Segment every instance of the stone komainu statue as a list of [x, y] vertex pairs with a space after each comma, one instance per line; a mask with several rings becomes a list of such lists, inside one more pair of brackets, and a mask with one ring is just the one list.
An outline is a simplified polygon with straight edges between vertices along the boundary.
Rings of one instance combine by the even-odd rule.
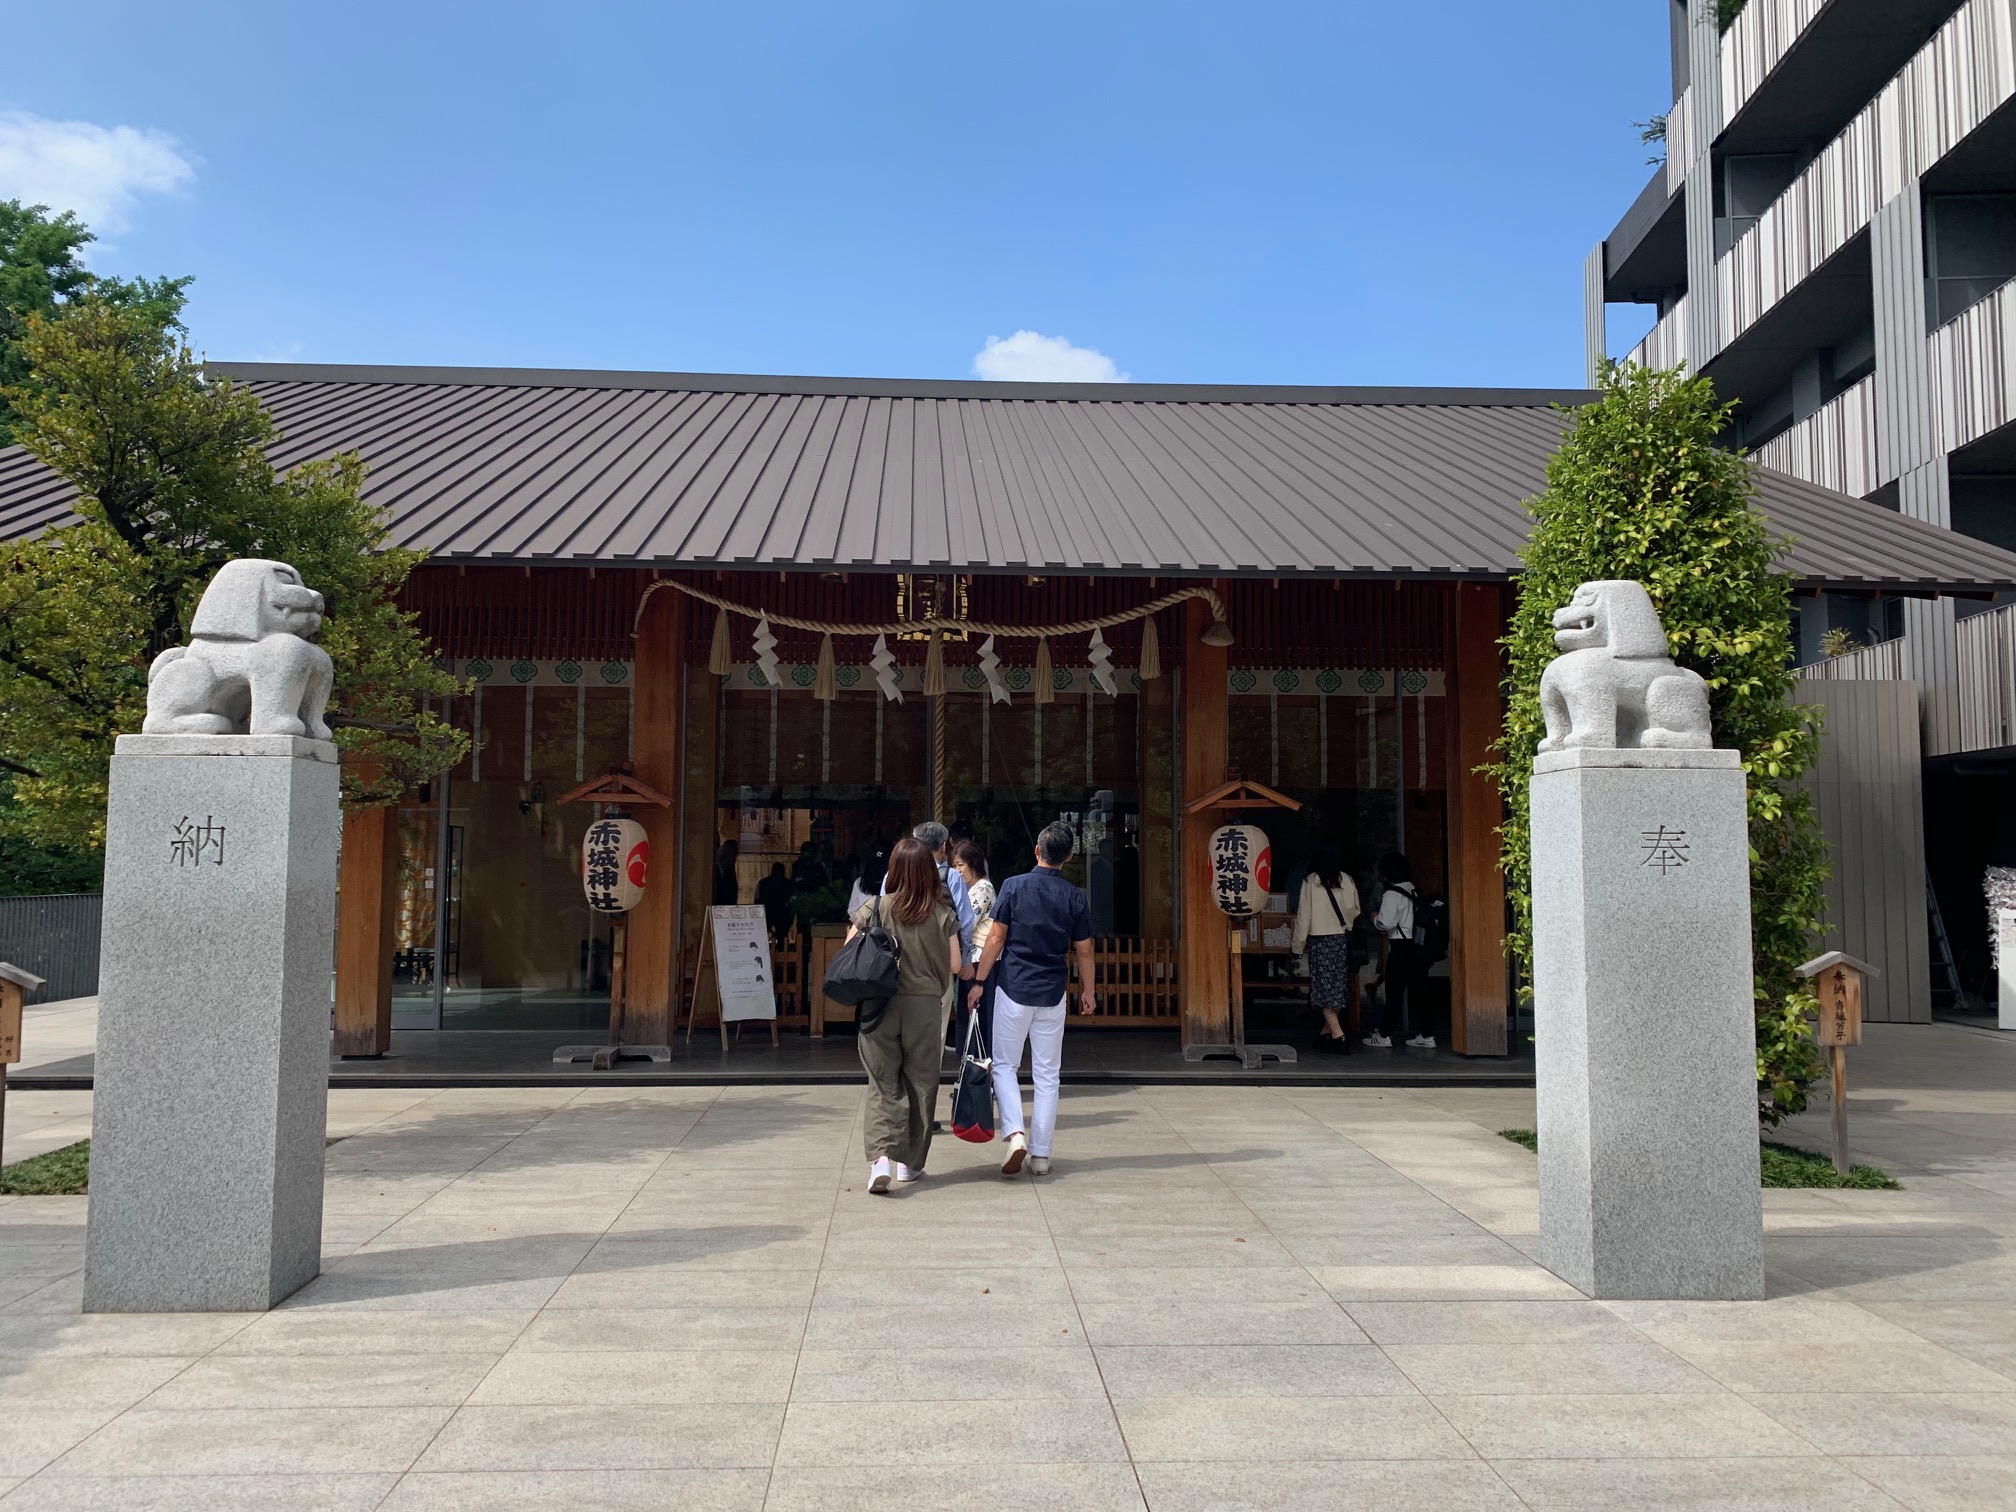
[[163, 651], [151, 665], [144, 733], [290, 735], [327, 740], [331, 733], [324, 719], [333, 681], [333, 665], [327, 653], [307, 639], [322, 628], [323, 597], [303, 584], [294, 567], [277, 561], [242, 559], [225, 563], [205, 589], [191, 624], [191, 644]]
[[1645, 588], [1633, 580], [1582, 583], [1567, 606], [1554, 613], [1555, 643], [1561, 654], [1544, 669], [1540, 692], [1547, 733], [1538, 749], [1619, 748], [1709, 749], [1712, 743], [1706, 682], [1695, 672], [1676, 666], [1669, 654], [1666, 636]]

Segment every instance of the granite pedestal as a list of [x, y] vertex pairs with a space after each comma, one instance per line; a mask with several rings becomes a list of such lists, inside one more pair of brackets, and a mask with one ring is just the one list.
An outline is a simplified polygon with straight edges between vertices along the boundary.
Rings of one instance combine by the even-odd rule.
[[1531, 785], [1536, 1068], [1543, 1264], [1593, 1298], [1738, 1299], [1764, 1295], [1745, 780], [1734, 751], [1568, 749], [1538, 756]]
[[120, 737], [111, 766], [84, 1307], [88, 1311], [229, 1311], [268, 1309], [316, 1275], [319, 1268], [339, 803], [337, 752], [330, 743], [288, 736], [144, 735]]

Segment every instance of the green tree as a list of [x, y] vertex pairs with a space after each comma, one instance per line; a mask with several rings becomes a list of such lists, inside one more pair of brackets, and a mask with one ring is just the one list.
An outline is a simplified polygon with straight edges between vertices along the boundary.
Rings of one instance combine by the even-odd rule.
[[[95, 237], [71, 211], [52, 216], [45, 205], [23, 205], [19, 200], [0, 200], [0, 391], [33, 383], [20, 342], [30, 316], [49, 313], [91, 294], [107, 303], [142, 314], [161, 327], [178, 325], [189, 277], [127, 280], [93, 275], [79, 259], [83, 248]], [[10, 441], [20, 418], [5, 398], [0, 398], [0, 446]]]
[[20, 340], [32, 380], [1, 391], [20, 413], [19, 443], [77, 489], [78, 524], [0, 547], [0, 754], [12, 800], [0, 806], [0, 832], [38, 847], [102, 848], [107, 762], [114, 734], [140, 728], [149, 663], [161, 650], [182, 642], [197, 600], [215, 569], [234, 557], [288, 560], [327, 600], [323, 644], [337, 666], [331, 723], [344, 750], [345, 799], [353, 805], [391, 801], [462, 756], [468, 739], [440, 721], [430, 704], [456, 688], [395, 596], [421, 554], [387, 548], [379, 513], [361, 497], [365, 468], [355, 453], [304, 463], [276, 477], [266, 455], [276, 438], [270, 419], [249, 390], [207, 377], [193, 353], [149, 312], [87, 296], [55, 313], [30, 316]]
[[1584, 580], [1633, 579], [1642, 582], [1659, 610], [1675, 661], [1707, 679], [1716, 744], [1739, 750], [1747, 778], [1760, 1109], [1767, 1123], [1801, 1109], [1820, 1064], [1810, 1038], [1811, 992], [1793, 971], [1809, 954], [1822, 922], [1827, 859], [1809, 794], [1795, 782], [1815, 760], [1819, 731], [1815, 709], [1792, 702], [1791, 583], [1774, 567], [1787, 542], [1773, 538], [1753, 503], [1752, 463], [1716, 444], [1732, 407], [1718, 403], [1709, 379], [1610, 363], [1602, 373], [1600, 401], [1577, 411], [1546, 472], [1546, 491], [1528, 504], [1535, 520], [1508, 635], [1509, 687], [1504, 731], [1494, 772], [1506, 804], [1502, 859], [1517, 920], [1509, 946], [1531, 973], [1529, 777], [1544, 725], [1538, 693], [1542, 673], [1554, 654], [1552, 615]]

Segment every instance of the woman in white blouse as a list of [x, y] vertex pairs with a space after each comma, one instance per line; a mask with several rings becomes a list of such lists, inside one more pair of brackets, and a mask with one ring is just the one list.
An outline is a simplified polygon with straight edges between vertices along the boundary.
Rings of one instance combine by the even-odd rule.
[[[975, 841], [969, 838], [953, 842], [949, 859], [966, 885], [974, 916], [970, 962], [977, 964], [988, 935], [997, 894], [996, 886], [988, 879], [985, 853]], [[983, 998], [978, 1010], [983, 1039], [991, 1044], [993, 999], [992, 983], [982, 980]], [[964, 1045], [963, 1018], [959, 1026], [957, 1044]], [[963, 995], [959, 1006], [964, 1010]]]
[[1318, 846], [1301, 889], [1291, 943], [1293, 954], [1306, 959], [1311, 980], [1311, 1002], [1323, 1015], [1324, 1025], [1313, 1046], [1318, 1053], [1351, 1054], [1350, 1040], [1340, 1016], [1350, 1008], [1354, 984], [1352, 930], [1361, 909], [1356, 885], [1344, 868], [1339, 848], [1327, 843]]

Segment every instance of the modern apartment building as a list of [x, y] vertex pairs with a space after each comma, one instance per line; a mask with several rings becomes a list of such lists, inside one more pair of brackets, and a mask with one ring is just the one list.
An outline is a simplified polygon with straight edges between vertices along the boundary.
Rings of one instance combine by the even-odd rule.
[[[1604, 356], [1608, 304], [1655, 305], [1658, 321], [1627, 360], [1705, 372], [1739, 406], [1731, 437], [1769, 467], [1993, 543], [2016, 546], [2016, 69], [2016, 0], [1657, 0], [1670, 8], [1673, 101], [1666, 119], [1667, 159], [1585, 266], [1587, 348], [1591, 372]], [[1837, 861], [1836, 916], [1848, 935], [1893, 936], [1893, 955], [1944, 997], [1956, 977], [1976, 994], [1988, 980], [1982, 868], [2016, 862], [2016, 613], [1992, 600], [1816, 594], [1802, 603], [1798, 639], [1810, 678], [1909, 684], [1915, 693], [1931, 927], [1922, 950], [1904, 937], [1925, 924], [1907, 892], [1878, 905], [1856, 868], [1910, 871], [1916, 801], [1890, 781], [1845, 780], [1850, 799], [1829, 824]], [[1868, 737], [1844, 692], [1830, 712], [1843, 745]], [[1829, 659], [1822, 638], [1842, 629], [1867, 650]], [[1888, 838], [1861, 854], [1838, 831], [1873, 827]]]

